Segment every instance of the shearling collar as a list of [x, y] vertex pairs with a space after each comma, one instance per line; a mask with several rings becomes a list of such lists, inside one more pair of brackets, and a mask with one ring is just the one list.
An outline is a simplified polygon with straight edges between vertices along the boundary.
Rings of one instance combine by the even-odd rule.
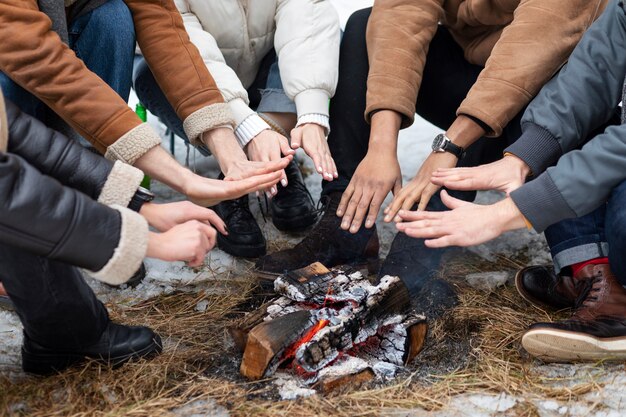
[[0, 91], [0, 152], [6, 152], [7, 148], [8, 138], [8, 127], [5, 107], [4, 100], [1, 90]]

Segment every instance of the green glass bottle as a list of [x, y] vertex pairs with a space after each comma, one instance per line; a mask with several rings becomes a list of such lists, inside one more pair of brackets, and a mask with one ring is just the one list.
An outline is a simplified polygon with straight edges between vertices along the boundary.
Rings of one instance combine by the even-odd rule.
[[[147, 112], [146, 108], [143, 104], [139, 103], [136, 106], [135, 111], [137, 115], [144, 123], [147, 122]], [[150, 189], [151, 182], [151, 178], [147, 175], [145, 175], [144, 178], [141, 183], [140, 186], [147, 189]]]

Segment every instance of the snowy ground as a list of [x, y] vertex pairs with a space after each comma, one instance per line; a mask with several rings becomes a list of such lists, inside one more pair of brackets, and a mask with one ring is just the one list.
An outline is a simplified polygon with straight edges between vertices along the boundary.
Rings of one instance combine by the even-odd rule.
[[[228, 280], [236, 279], [236, 272], [246, 270], [252, 266], [251, 262], [238, 260], [215, 248], [207, 257], [206, 266], [200, 270], [191, 270], [181, 263], [169, 264], [154, 260], [147, 260], [148, 274], [146, 280], [135, 289], [114, 290], [87, 278], [101, 300], [130, 305], [162, 293], [167, 293], [179, 289], [197, 290], [207, 288], [218, 291], [228, 285]], [[603, 417], [626, 415], [626, 390], [622, 388], [626, 382], [626, 376], [623, 366], [599, 368], [589, 365], [536, 365], [532, 370], [547, 376], [565, 380], [554, 384], [572, 385], [580, 381], [592, 378], [605, 387], [586, 394], [579, 402], [546, 400], [539, 398], [533, 401], [541, 417], [556, 416], [592, 416]], [[454, 397], [446, 409], [436, 412], [427, 412], [423, 410], [387, 411], [381, 410], [383, 415], [440, 417], [447, 416], [480, 416], [511, 415], [512, 410], [520, 399], [504, 394], [496, 395], [486, 393]], [[414, 125], [401, 133], [398, 152], [405, 182], [412, 177], [429, 151], [430, 142], [438, 130], [419, 118]], [[543, 238], [526, 231], [509, 234], [495, 241], [474, 249], [478, 255], [490, 259], [495, 254], [509, 255], [524, 251], [532, 263], [549, 263], [549, 258]], [[0, 310], [0, 373], [20, 376], [20, 363], [21, 327], [16, 314]], [[217, 176], [217, 167], [212, 159], [203, 157], [192, 150], [188, 153], [181, 140], [176, 140], [175, 157], [198, 172], [213, 177]], [[253, 209], [268, 240], [280, 240], [295, 244], [301, 237], [286, 236], [277, 231], [271, 223], [265, 223], [261, 217], [255, 199], [251, 198]], [[228, 416], [228, 411], [215, 407], [213, 402], [204, 400], [185, 410], [178, 410], [181, 415], [203, 415]], [[370, 0], [333, 0], [344, 23], [349, 10], [369, 6]], [[395, 233], [393, 227], [379, 221], [378, 226], [383, 247], [381, 255], [385, 254]], [[153, 188], [158, 195], [159, 201], [174, 201], [183, 197], [156, 183]], [[313, 173], [306, 178], [306, 182], [314, 197], [319, 197], [321, 178]], [[504, 275], [496, 273], [487, 277], [486, 286], [494, 285]], [[165, 136], [164, 130], [152, 116], [150, 122]], [[498, 196], [481, 194], [480, 201], [491, 201]], [[477, 286], [485, 285], [485, 277], [474, 277]], [[300, 154], [309, 170], [313, 172], [310, 160]], [[164, 139], [163, 145], [169, 150], [169, 139]]]

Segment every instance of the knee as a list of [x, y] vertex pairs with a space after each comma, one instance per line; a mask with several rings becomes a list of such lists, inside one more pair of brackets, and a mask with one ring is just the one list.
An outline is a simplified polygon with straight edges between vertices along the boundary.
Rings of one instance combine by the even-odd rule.
[[110, 0], [101, 6], [93, 10], [89, 23], [97, 26], [98, 32], [101, 36], [105, 37], [108, 45], [116, 50], [130, 50], [134, 51], [136, 41], [134, 23], [131, 12], [123, 0]]
[[146, 91], [153, 87], [151, 85], [153, 79], [154, 79], [150, 69], [145, 59], [141, 59], [135, 66], [133, 73], [133, 87], [137, 93], [140, 99], [142, 94]]
[[344, 40], [353, 38], [355, 36], [364, 37], [366, 31], [367, 25], [371, 12], [372, 8], [366, 8], [355, 12], [351, 15], [347, 21], [343, 37]]

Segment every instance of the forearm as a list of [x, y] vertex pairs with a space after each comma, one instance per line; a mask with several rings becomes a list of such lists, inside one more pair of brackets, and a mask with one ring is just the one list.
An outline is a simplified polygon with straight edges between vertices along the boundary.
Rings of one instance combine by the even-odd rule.
[[201, 138], [202, 142], [206, 145], [217, 160], [222, 171], [226, 176], [234, 161], [238, 161], [247, 160], [245, 153], [236, 139], [232, 130], [228, 128], [217, 128], [203, 133]]
[[373, 114], [371, 118], [371, 130], [369, 144], [369, 151], [388, 153], [392, 153], [395, 157], [397, 154], [397, 148], [398, 136], [402, 121], [402, 115], [396, 111], [390, 110], [382, 110]]

